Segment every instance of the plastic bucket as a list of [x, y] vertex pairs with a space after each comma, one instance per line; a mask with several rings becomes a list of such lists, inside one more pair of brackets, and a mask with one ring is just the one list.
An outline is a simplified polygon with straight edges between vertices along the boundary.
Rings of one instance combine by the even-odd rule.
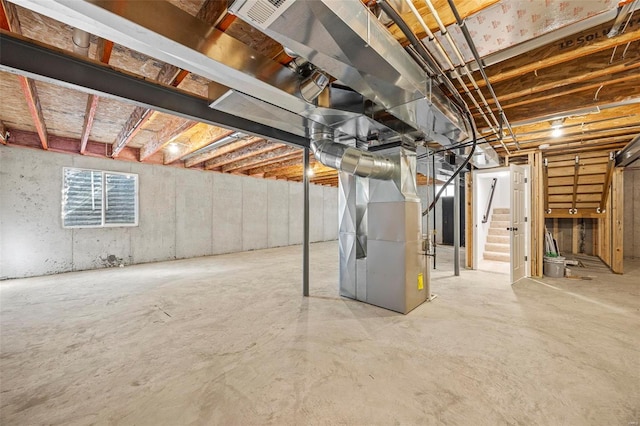
[[543, 274], [548, 277], [559, 278], [564, 277], [565, 267], [565, 262], [566, 258], [561, 256], [557, 257], [551, 257], [545, 256], [543, 262]]

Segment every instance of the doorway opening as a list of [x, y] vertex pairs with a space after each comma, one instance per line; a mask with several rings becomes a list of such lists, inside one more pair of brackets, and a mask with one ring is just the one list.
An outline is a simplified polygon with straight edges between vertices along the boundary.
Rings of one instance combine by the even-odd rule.
[[509, 167], [474, 171], [473, 182], [473, 250], [473, 269], [511, 275], [511, 283], [529, 274], [528, 256], [529, 226], [528, 215], [530, 194], [528, 179], [529, 169], [525, 166], [513, 166]]

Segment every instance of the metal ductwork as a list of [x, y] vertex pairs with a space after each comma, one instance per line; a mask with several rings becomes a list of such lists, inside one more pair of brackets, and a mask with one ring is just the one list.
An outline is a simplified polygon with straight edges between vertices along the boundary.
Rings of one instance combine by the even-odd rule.
[[371, 153], [354, 148], [341, 143], [334, 142], [332, 136], [325, 133], [312, 135], [310, 145], [316, 159], [326, 166], [360, 177], [388, 180], [393, 178], [398, 169], [398, 165], [391, 158], [378, 154]]
[[411, 127], [423, 133], [424, 137], [448, 146], [463, 141], [468, 135], [466, 123], [457, 106], [453, 104], [439, 87], [432, 82], [421, 67], [400, 45], [371, 12], [358, 0], [333, 1], [329, 0], [236, 0], [228, 9], [292, 51], [307, 59], [317, 67], [335, 78], [339, 83], [349, 87]]

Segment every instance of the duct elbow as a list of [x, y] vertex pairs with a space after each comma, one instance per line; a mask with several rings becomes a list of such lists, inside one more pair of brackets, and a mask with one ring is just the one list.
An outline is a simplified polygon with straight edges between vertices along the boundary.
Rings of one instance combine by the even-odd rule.
[[324, 165], [357, 176], [385, 180], [393, 179], [399, 166], [391, 159], [380, 155], [371, 153], [364, 151], [338, 143], [326, 138], [317, 139], [313, 138], [311, 142], [311, 147], [315, 157], [319, 161]]

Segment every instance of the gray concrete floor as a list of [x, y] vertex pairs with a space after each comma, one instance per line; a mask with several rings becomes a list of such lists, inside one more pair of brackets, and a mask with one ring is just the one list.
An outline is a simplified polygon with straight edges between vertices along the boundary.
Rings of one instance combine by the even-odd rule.
[[300, 297], [301, 248], [295, 247], [0, 282], [0, 421], [3, 425], [70, 424], [182, 425], [335, 424], [371, 425], [406, 424], [631, 425], [640, 420], [640, 261], [627, 262], [625, 276], [613, 276], [602, 269], [592, 281], [560, 279], [524, 280], [511, 287], [506, 275], [462, 270], [461, 277], [452, 276], [451, 248], [439, 247], [438, 268], [432, 275], [431, 289], [439, 297], [404, 316], [337, 296], [337, 243], [313, 244], [312, 298]]

